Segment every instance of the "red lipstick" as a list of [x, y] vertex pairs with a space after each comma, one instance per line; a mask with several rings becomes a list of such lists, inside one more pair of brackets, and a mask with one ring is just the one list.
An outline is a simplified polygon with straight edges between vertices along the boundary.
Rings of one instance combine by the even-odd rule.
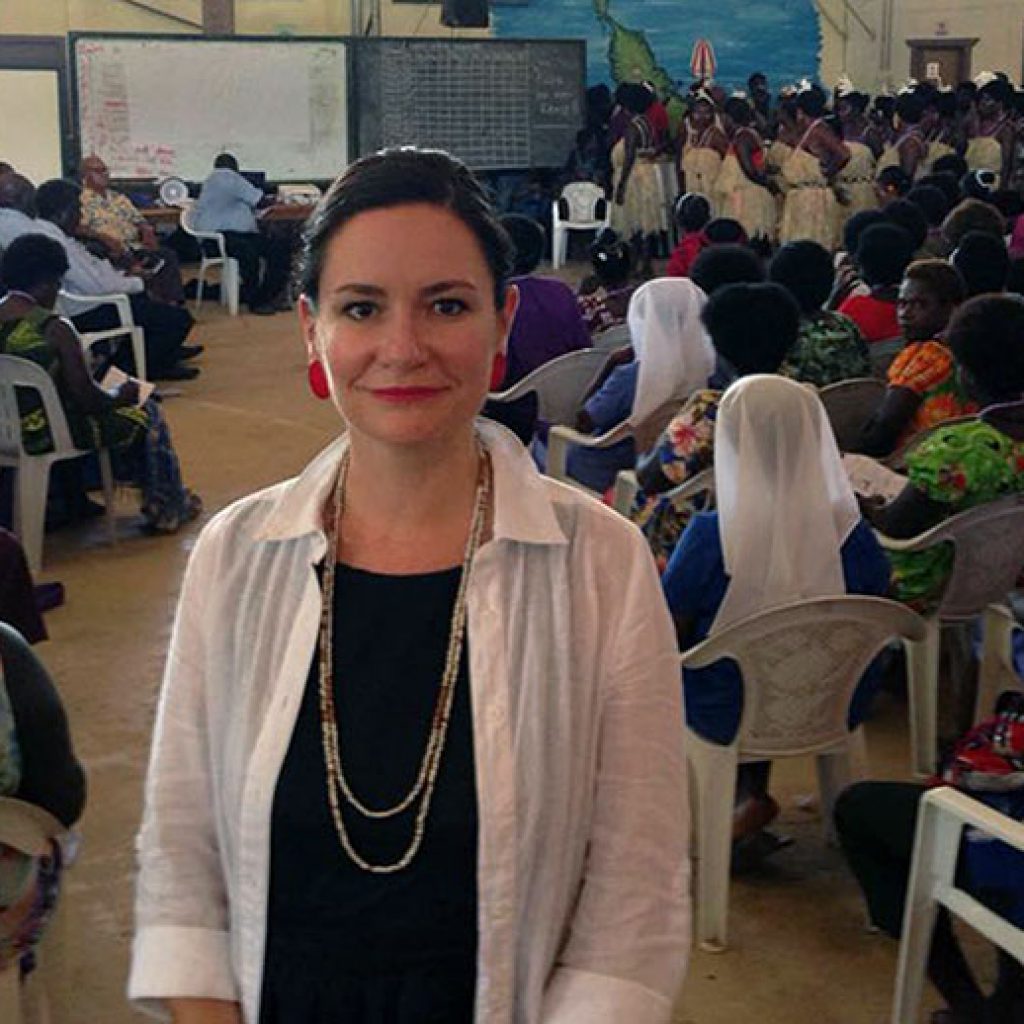
[[395, 387], [372, 389], [373, 396], [382, 401], [395, 404], [413, 403], [428, 400], [442, 393], [444, 388], [419, 386], [407, 386], [405, 387]]

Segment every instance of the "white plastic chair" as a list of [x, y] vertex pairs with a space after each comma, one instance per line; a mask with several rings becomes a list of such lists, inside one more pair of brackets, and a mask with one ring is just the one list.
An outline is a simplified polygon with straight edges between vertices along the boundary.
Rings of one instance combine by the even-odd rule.
[[696, 934], [703, 949], [716, 952], [726, 949], [732, 823], [738, 764], [800, 755], [816, 757], [822, 819], [827, 838], [832, 838], [832, 805], [843, 788], [863, 773], [863, 730], [848, 731], [847, 721], [852, 694], [872, 660], [893, 636], [920, 641], [925, 635], [925, 624], [915, 612], [894, 602], [876, 597], [845, 596], [796, 602], [736, 622], [681, 655], [682, 667], [697, 670], [729, 657], [737, 663], [743, 682], [742, 713], [738, 731], [730, 745], [711, 743], [687, 728], [686, 753], [690, 767], [697, 855]]
[[855, 449], [864, 428], [876, 412], [887, 390], [886, 383], [870, 378], [854, 378], [826, 386], [820, 390], [819, 395], [841, 451], [851, 451]]
[[675, 399], [663, 405], [640, 423], [627, 419], [599, 436], [586, 435], [566, 425], [554, 426], [549, 430], [547, 452], [546, 475], [593, 494], [589, 489], [568, 474], [567, 463], [570, 445], [574, 445], [591, 450], [608, 448], [632, 436], [638, 454], [645, 452], [652, 447], [663, 430], [683, 403], [683, 399]]
[[[181, 205], [180, 224], [183, 231], [197, 240], [200, 253], [200, 265], [197, 281], [195, 311], [198, 312], [201, 305], [206, 272], [210, 268], [217, 267], [221, 268], [220, 290], [221, 304], [228, 307], [230, 315], [237, 316], [239, 309], [240, 274], [238, 261], [227, 254], [224, 233], [198, 230], [194, 227], [195, 205], [190, 203]], [[207, 250], [208, 242], [216, 247], [216, 255], [210, 255]]]
[[[0, 798], [0, 823], [9, 829], [13, 826], [21, 837], [35, 846], [40, 854], [48, 851], [50, 840], [59, 839], [66, 831], [60, 821], [40, 807], [13, 798]], [[13, 963], [0, 973], [0, 1020], [5, 1024], [27, 1024], [28, 1019], [25, 1014], [25, 1002], [17, 963]], [[37, 993], [40, 1023], [49, 1019], [46, 992], [40, 988], [38, 968], [32, 977]]]
[[560, 198], [552, 203], [552, 265], [556, 270], [565, 263], [568, 244], [568, 232], [573, 231], [600, 231], [610, 226], [612, 208], [602, 187], [592, 182], [571, 182], [563, 188]]
[[[706, 493], [713, 499], [714, 493], [714, 472], [712, 467], [698, 473], [688, 480], [659, 496], [681, 502], [691, 500], [701, 494]], [[613, 507], [622, 515], [628, 517], [640, 489], [635, 470], [622, 470], [617, 475], [613, 492]]]
[[489, 393], [488, 400], [499, 404], [512, 402], [532, 393], [537, 396], [539, 418], [549, 423], [565, 423], [573, 420], [587, 389], [606, 360], [606, 354], [591, 348], [572, 351], [543, 364], [514, 385], [504, 391]]
[[1002, 603], [1013, 588], [1024, 563], [1024, 496], [1013, 495], [958, 514], [916, 537], [906, 540], [895, 540], [879, 534], [879, 541], [890, 551], [913, 552], [925, 550], [941, 543], [953, 543], [954, 557], [952, 572], [938, 609], [926, 619], [927, 632], [924, 643], [907, 645], [908, 688], [910, 703], [912, 765], [916, 775], [927, 776], [934, 772], [936, 754], [938, 682], [941, 623], [969, 621], [984, 613], [989, 605]]
[[978, 677], [978, 689], [973, 720], [977, 723], [993, 716], [999, 698], [1004, 692], [1013, 691], [1024, 693], [1024, 681], [1017, 673], [1013, 658], [1013, 644], [1015, 632], [1024, 629], [1007, 606], [1002, 605], [989, 605], [983, 614], [983, 635], [984, 639]]
[[608, 354], [631, 343], [631, 339], [628, 324], [621, 324], [606, 329], [593, 336], [593, 347], [597, 350]]
[[927, 792], [919, 806], [913, 857], [904, 914], [891, 1019], [891, 1024], [912, 1024], [918, 1020], [927, 965], [937, 915], [940, 905], [1019, 961], [1024, 963], [1024, 931], [990, 910], [956, 884], [955, 875], [962, 831], [965, 826], [972, 826], [989, 836], [1024, 851], [1024, 825], [949, 787], [944, 787]]
[[892, 338], [868, 344], [871, 371], [874, 377], [886, 382], [889, 368], [896, 357], [907, 343], [902, 336]]
[[[33, 573], [41, 569], [46, 505], [51, 467], [54, 463], [91, 454], [88, 450], [77, 448], [72, 440], [65, 415], [52, 379], [42, 367], [28, 360], [8, 355], [0, 355], [0, 465], [16, 468], [14, 527]], [[39, 394], [53, 443], [53, 451], [34, 456], [25, 451], [16, 394], [16, 387], [33, 389]], [[105, 447], [97, 451], [106, 507], [106, 517], [111, 543], [116, 542], [113, 477], [109, 452]]]
[[77, 332], [84, 351], [88, 357], [94, 345], [109, 340], [126, 337], [130, 340], [135, 368], [135, 377], [140, 380], [147, 380], [147, 371], [144, 328], [135, 324], [129, 297], [125, 294], [115, 294], [95, 296], [75, 294], [61, 289], [58, 300], [58, 311], [69, 318], [97, 305], [113, 305], [118, 315], [118, 326], [100, 331]]

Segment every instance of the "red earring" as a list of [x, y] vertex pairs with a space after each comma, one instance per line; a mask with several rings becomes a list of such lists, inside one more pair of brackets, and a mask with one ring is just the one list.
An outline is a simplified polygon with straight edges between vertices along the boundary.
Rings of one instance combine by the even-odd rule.
[[318, 360], [313, 360], [308, 367], [308, 382], [310, 390], [314, 396], [318, 399], [324, 400], [330, 398], [330, 387], [326, 372], [322, 363]]
[[490, 390], [496, 392], [504, 380], [507, 368], [507, 356], [503, 353], [497, 353], [494, 357], [492, 365], [492, 372], [490, 380]]

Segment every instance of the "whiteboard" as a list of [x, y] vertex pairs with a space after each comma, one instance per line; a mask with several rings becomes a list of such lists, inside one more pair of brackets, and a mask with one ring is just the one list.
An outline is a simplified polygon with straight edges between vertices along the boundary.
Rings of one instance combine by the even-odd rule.
[[62, 175], [60, 100], [60, 82], [57, 70], [0, 69], [0, 158], [10, 164], [20, 173], [36, 184]]
[[348, 163], [347, 58], [345, 43], [328, 41], [214, 40], [198, 38], [137, 39], [86, 36], [73, 40], [78, 123], [83, 157], [95, 153], [107, 163], [113, 177], [132, 178], [177, 176], [200, 181], [211, 171], [215, 155], [225, 151], [235, 154], [243, 169], [264, 170], [271, 179], [288, 181], [335, 177]]

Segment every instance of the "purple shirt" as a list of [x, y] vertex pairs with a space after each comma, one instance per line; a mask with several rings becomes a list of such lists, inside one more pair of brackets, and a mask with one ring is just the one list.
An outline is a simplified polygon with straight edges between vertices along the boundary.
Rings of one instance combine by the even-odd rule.
[[[553, 359], [572, 351], [591, 347], [591, 338], [579, 310], [575, 294], [567, 285], [554, 278], [527, 276], [512, 279], [512, 283], [518, 286], [520, 297], [519, 305], [509, 337], [507, 371], [501, 387], [506, 389], [517, 383], [534, 370]], [[513, 430], [527, 444], [536, 427], [536, 400], [532, 395], [511, 404], [497, 406], [492, 403], [485, 406], [485, 414]]]

